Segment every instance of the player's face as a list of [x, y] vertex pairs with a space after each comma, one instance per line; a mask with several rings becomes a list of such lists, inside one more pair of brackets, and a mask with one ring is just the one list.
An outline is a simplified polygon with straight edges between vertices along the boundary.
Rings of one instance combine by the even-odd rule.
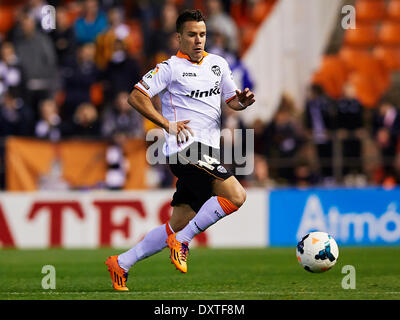
[[178, 37], [179, 41], [180, 49], [181, 52], [187, 55], [194, 61], [199, 61], [202, 59], [205, 46], [206, 38], [206, 26], [204, 21], [188, 21], [183, 24], [183, 28], [182, 33], [178, 33]]

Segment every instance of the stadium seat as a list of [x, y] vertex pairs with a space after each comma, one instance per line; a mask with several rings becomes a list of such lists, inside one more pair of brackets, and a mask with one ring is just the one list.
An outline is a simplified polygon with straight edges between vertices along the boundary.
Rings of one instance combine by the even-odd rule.
[[101, 83], [95, 83], [91, 85], [90, 90], [90, 99], [92, 103], [96, 106], [99, 106], [104, 100], [104, 96], [103, 87]]
[[343, 86], [347, 79], [348, 72], [344, 62], [336, 55], [325, 55], [321, 61], [321, 65], [319, 69], [313, 76], [312, 83], [321, 85], [329, 96], [336, 99], [341, 97], [342, 95]]
[[59, 89], [61, 90], [59, 90], [54, 94], [54, 98], [56, 102], [57, 106], [62, 106], [64, 103], [66, 98], [66, 94], [65, 90]]
[[339, 55], [342, 60], [345, 64], [347, 68], [350, 72], [357, 72], [365, 74], [370, 76], [377, 84], [378, 91], [382, 93], [389, 87], [390, 83], [390, 75], [389, 71], [381, 60], [376, 58], [373, 54], [365, 50], [364, 50], [345, 47], [340, 50]]
[[390, 0], [387, 7], [387, 17], [389, 20], [396, 21], [400, 22], [400, 0]]
[[68, 2], [66, 5], [68, 18], [70, 26], [71, 25], [73, 25], [78, 18], [82, 15], [83, 11], [83, 6], [80, 4], [76, 2]]
[[378, 22], [385, 18], [386, 14], [386, 6], [384, 0], [357, 0], [356, 4], [355, 2], [356, 18], [357, 22]]
[[357, 97], [363, 106], [370, 108], [375, 108], [380, 98], [382, 93], [380, 91], [377, 87], [377, 81], [369, 75], [361, 72], [354, 72], [349, 75], [349, 82], [355, 89]]
[[13, 6], [9, 5], [0, 5], [0, 33], [7, 33], [12, 27], [14, 23], [14, 12], [15, 8]]
[[243, 55], [253, 42], [257, 33], [258, 28], [257, 27], [254, 23], [249, 23], [249, 24], [240, 29], [240, 46], [241, 50], [240, 55], [243, 56]]
[[396, 47], [386, 46], [376, 46], [373, 51], [373, 55], [383, 63], [389, 71], [400, 71], [400, 46]]
[[240, 28], [244, 26], [249, 23], [249, 18], [248, 9], [246, 5], [246, 3], [239, 1], [233, 1], [235, 2], [231, 2], [230, 11], [230, 15], [234, 20], [237, 26]]
[[140, 53], [143, 49], [143, 36], [142, 27], [140, 21], [136, 19], [130, 19], [132, 20], [127, 20], [126, 22], [129, 27], [130, 31], [130, 35], [129, 46], [128, 50], [133, 56], [137, 55], [141, 54]]
[[375, 23], [357, 23], [356, 29], [346, 29], [344, 36], [344, 44], [348, 46], [362, 47], [366, 48], [374, 46], [378, 40], [378, 32], [377, 27]]
[[363, 57], [369, 54], [368, 50], [361, 48], [356, 48], [348, 46], [343, 46], [339, 51], [339, 56], [348, 66], [350, 70], [352, 65], [357, 61]]
[[200, 0], [194, 0], [193, 8], [196, 9], [197, 9], [203, 12], [206, 12], [206, 1]]
[[274, 0], [259, 0], [261, 1], [256, 2], [253, 7], [251, 11], [251, 19], [256, 25], [260, 25], [268, 15], [269, 15], [272, 10], [274, 6], [276, 1]]
[[398, 22], [386, 21], [382, 23], [379, 33], [379, 41], [381, 44], [390, 45], [400, 45], [400, 22]]

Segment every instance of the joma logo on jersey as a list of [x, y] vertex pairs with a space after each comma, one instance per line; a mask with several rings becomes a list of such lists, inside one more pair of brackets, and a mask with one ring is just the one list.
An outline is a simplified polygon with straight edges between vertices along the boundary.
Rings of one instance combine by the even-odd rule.
[[197, 77], [197, 74], [193, 72], [183, 72], [182, 76], [185, 77], [185, 76], [188, 77]]
[[205, 91], [195, 90], [191, 91], [191, 92], [190, 96], [188, 93], [186, 96], [192, 98], [197, 98], [208, 97], [214, 95], [218, 95], [222, 92], [221, 91], [219, 87], [215, 87]]

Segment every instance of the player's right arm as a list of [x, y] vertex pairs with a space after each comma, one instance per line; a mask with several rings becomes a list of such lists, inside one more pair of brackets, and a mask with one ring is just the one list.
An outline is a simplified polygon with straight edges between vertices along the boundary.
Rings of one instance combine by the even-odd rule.
[[180, 140], [182, 139], [187, 141], [189, 139], [188, 130], [193, 136], [193, 132], [187, 124], [191, 120], [187, 120], [175, 122], [170, 122], [158, 112], [151, 101], [151, 99], [140, 91], [139, 89], [135, 88], [130, 94], [128, 99], [128, 103], [141, 114], [146, 118], [151, 121], [158, 126], [166, 130], [170, 134], [177, 135]]
[[168, 131], [169, 125], [169, 121], [165, 118], [158, 112], [151, 101], [150, 97], [149, 97], [140, 91], [135, 87], [130, 94], [128, 98], [128, 103], [142, 115], [146, 118], [151, 121], [158, 126]]
[[146, 74], [140, 82], [136, 84], [129, 96], [128, 103], [142, 115], [149, 120], [169, 133], [177, 136], [178, 141], [189, 140], [189, 131], [193, 136], [193, 132], [187, 124], [190, 120], [179, 121], [175, 122], [169, 121], [160, 113], [156, 109], [151, 100], [152, 97], [166, 88], [170, 80], [171, 73], [168, 64], [159, 64], [155, 69]]

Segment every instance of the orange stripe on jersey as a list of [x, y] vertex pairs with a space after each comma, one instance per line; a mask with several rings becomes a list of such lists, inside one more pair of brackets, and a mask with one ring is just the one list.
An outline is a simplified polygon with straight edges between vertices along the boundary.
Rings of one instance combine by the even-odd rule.
[[198, 62], [191, 60], [190, 56], [189, 56], [185, 54], [180, 51], [178, 51], [176, 55], [177, 57], [186, 59], [190, 62], [194, 64], [198, 64], [199, 65], [203, 62], [203, 58], [209, 54], [205, 51], [203, 51], [203, 55], [202, 59]]
[[166, 232], [168, 236], [174, 233], [170, 227], [169, 222], [167, 222], [166, 225]]
[[236, 96], [235, 94], [234, 96], [226, 100], [225, 103], [228, 103], [233, 100]]
[[231, 201], [225, 198], [218, 196], [217, 195], [217, 199], [221, 207], [226, 214], [227, 215], [228, 215], [238, 210], [238, 207], [234, 205]]
[[151, 97], [143, 90], [138, 86], [136, 85], [133, 87], [138, 90], [149, 98]]

